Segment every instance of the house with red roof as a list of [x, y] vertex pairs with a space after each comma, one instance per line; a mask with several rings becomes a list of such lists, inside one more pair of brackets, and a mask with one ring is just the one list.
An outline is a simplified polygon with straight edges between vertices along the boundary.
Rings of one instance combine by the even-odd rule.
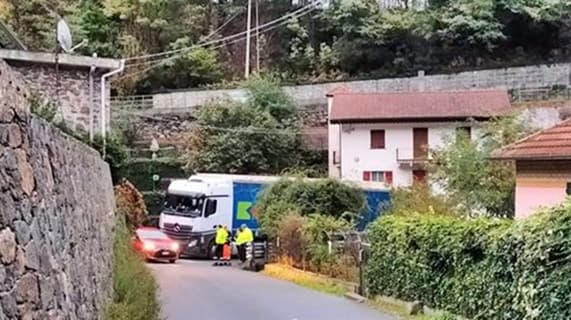
[[515, 211], [516, 218], [525, 218], [537, 211], [541, 207], [548, 207], [562, 203], [571, 193], [571, 118], [551, 128], [541, 131], [499, 150], [492, 156], [496, 159], [516, 161], [516, 178]]
[[429, 150], [443, 145], [448, 137], [463, 131], [467, 133], [476, 140], [480, 132], [477, 123], [510, 112], [512, 107], [506, 90], [474, 90], [443, 92], [407, 92], [391, 93], [381, 92], [367, 93], [353, 92], [347, 89], [338, 89], [328, 94], [329, 175], [347, 180], [380, 182], [390, 186], [411, 186], [414, 180], [427, 181], [426, 165], [429, 159]]

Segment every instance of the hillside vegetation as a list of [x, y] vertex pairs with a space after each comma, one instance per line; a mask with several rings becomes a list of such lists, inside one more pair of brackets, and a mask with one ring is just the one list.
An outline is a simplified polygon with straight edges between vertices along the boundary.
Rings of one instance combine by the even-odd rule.
[[[420, 69], [433, 73], [503, 66], [564, 61], [571, 51], [571, 6], [567, 0], [409, 0], [379, 1], [392, 4], [381, 6], [374, 0], [336, 1], [326, 9], [320, 8], [260, 35], [260, 71], [277, 74], [286, 81], [295, 83], [339, 79], [411, 75]], [[212, 40], [244, 31], [246, 0], [227, 1], [170, 0], [0, 0], [0, 15], [31, 49], [54, 51], [54, 29], [55, 13], [65, 17], [70, 24], [77, 44], [82, 39], [89, 39], [89, 45], [81, 49], [82, 53], [111, 57], [129, 57], [188, 47], [206, 39]], [[245, 40], [214, 48], [210, 47], [188, 50], [165, 61], [162, 57], [134, 61], [120, 81], [120, 89], [126, 93], [145, 93], [228, 82], [243, 75]], [[296, 9], [290, 0], [259, 1], [260, 23], [265, 23]], [[253, 40], [252, 57], [255, 68], [255, 44]]]

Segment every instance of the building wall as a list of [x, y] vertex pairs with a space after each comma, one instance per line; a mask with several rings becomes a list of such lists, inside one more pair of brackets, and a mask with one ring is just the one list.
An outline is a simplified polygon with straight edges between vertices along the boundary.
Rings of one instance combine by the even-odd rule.
[[553, 206], [561, 203], [566, 200], [567, 195], [566, 191], [567, 187], [567, 183], [571, 182], [571, 161], [517, 161], [516, 193], [515, 206], [516, 218], [520, 219], [528, 217], [534, 214], [539, 208]]
[[[101, 126], [100, 114], [101, 84], [101, 77], [104, 72], [101, 70], [95, 73], [94, 80], [94, 99], [93, 104], [90, 103], [89, 88], [89, 68], [78, 68], [60, 67], [59, 73], [56, 73], [55, 66], [51, 65], [37, 64], [31, 64], [20, 62], [10, 62], [13, 71], [19, 74], [24, 78], [29, 89], [32, 91], [40, 92], [44, 98], [61, 106], [61, 111], [57, 113], [60, 118], [62, 114], [67, 125], [73, 128], [82, 130], [88, 132], [90, 125], [90, 107], [93, 106], [94, 126], [94, 132], [100, 132]], [[107, 123], [109, 123], [109, 112], [107, 112]], [[109, 97], [110, 89], [108, 89], [106, 96]], [[59, 87], [57, 84], [59, 75]], [[111, 88], [108, 84], [107, 88]]]
[[109, 168], [97, 152], [68, 136], [44, 121], [30, 116], [25, 105], [27, 101], [14, 86], [15, 75], [10, 76], [5, 64], [0, 62], [0, 92], [4, 93], [0, 113], [0, 201], [0, 319], [100, 319], [112, 295], [113, 226], [114, 216], [114, 196]]
[[[413, 158], [413, 128], [428, 128], [428, 143], [430, 149], [442, 147], [446, 141], [455, 137], [456, 127], [467, 126], [467, 124], [459, 123], [398, 123], [386, 124], [379, 123], [375, 124], [343, 124], [341, 131], [341, 170], [340, 174], [333, 165], [331, 157], [334, 151], [339, 151], [338, 140], [335, 136], [339, 129], [338, 124], [330, 127], [330, 175], [350, 180], [357, 181], [363, 180], [363, 171], [393, 171], [393, 186], [410, 186], [413, 180], [412, 169], [401, 169], [397, 160], [397, 149], [401, 159]], [[385, 149], [370, 149], [370, 130], [385, 129]], [[477, 137], [479, 133], [477, 128], [472, 131], [472, 137]]]

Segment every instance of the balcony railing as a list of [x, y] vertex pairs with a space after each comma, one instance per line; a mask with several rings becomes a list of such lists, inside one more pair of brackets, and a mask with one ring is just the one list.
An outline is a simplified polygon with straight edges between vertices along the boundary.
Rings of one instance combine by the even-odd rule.
[[426, 152], [422, 155], [415, 155], [414, 149], [404, 148], [397, 148], [396, 153], [397, 162], [401, 168], [416, 169], [424, 169], [428, 163], [431, 159], [430, 153]]

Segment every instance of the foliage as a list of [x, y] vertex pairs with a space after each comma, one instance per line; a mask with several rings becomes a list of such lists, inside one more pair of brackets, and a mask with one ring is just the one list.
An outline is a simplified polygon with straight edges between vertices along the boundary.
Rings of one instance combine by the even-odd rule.
[[336, 218], [346, 218], [350, 220], [358, 215], [365, 207], [365, 197], [362, 191], [357, 188], [335, 179], [330, 179], [311, 180], [296, 178], [285, 178], [264, 189], [260, 196], [257, 203], [257, 210], [259, 217], [260, 224], [263, 230], [271, 236], [275, 235], [276, 222], [289, 213], [296, 212], [304, 216], [308, 216], [312, 214], [322, 214]]
[[544, 210], [535, 216], [523, 221], [514, 222], [485, 218], [466, 220], [453, 217], [426, 215], [405, 216], [401, 215], [392, 215], [381, 218], [371, 227], [370, 238], [372, 245], [366, 272], [366, 277], [370, 293], [391, 296], [411, 301], [418, 300], [432, 307], [445, 310], [474, 319], [567, 319], [571, 316], [568, 295], [571, 289], [568, 279], [571, 271], [571, 253], [565, 249], [571, 238], [571, 201], [560, 206]]
[[142, 193], [149, 217], [156, 216], [160, 215], [162, 208], [163, 210], [163, 205], [164, 193], [159, 191], [143, 191]]
[[[429, 0], [425, 8], [419, 6], [426, 1], [401, 0], [396, 7], [380, 8], [384, 1], [356, 0], [352, 1], [333, 1], [328, 9], [315, 9], [308, 15], [290, 20], [286, 26], [270, 32], [261, 32], [261, 71], [279, 74], [281, 78], [294, 82], [330, 81], [345, 78], [379, 77], [412, 75], [421, 69], [432, 73], [525, 64], [558, 62], [566, 59], [571, 49], [569, 20], [571, 8], [568, 0]], [[54, 22], [57, 14], [69, 21], [75, 41], [86, 39], [90, 42], [79, 51], [87, 55], [96, 53], [100, 56], [129, 57], [187, 48], [208, 40], [220, 39], [243, 31], [242, 19], [230, 19], [243, 11], [244, 3], [218, 2], [214, 3], [194, 0], [26, 0], [0, 0], [0, 15], [31, 49], [53, 51], [55, 47]], [[183, 50], [165, 60], [154, 58], [147, 64], [140, 59], [126, 70], [131, 74], [118, 80], [119, 92], [144, 93], [209, 85], [242, 77], [245, 49], [243, 43], [227, 43], [214, 49]], [[260, 20], [266, 22], [282, 17], [297, 6], [289, 1], [269, 1], [260, 8]]]
[[400, 187], [392, 190], [390, 198], [391, 200], [388, 209], [388, 213], [398, 215], [416, 215], [422, 213], [428, 213], [432, 215], [452, 215], [452, 216], [461, 214], [458, 207], [450, 200], [443, 195], [437, 194], [434, 193], [429, 185], [419, 183], [414, 185], [411, 187]]
[[158, 158], [156, 159], [138, 158], [127, 159], [121, 166], [120, 173], [121, 176], [126, 178], [134, 184], [139, 189], [143, 191], [152, 191], [159, 188], [159, 185], [153, 181], [153, 175], [158, 174], [160, 179], [167, 178], [185, 178], [188, 176], [183, 169], [185, 162], [177, 158]]
[[481, 138], [477, 140], [462, 136], [455, 138], [449, 137], [447, 142], [443, 148], [438, 149], [433, 152], [432, 178], [448, 193], [453, 202], [460, 204], [466, 212], [473, 214], [487, 214], [495, 216], [513, 216], [513, 200], [515, 185], [515, 169], [512, 162], [495, 161], [491, 159], [492, 152], [498, 148], [514, 142], [527, 135], [532, 131], [522, 120], [515, 117], [506, 117], [491, 121], [483, 125]]
[[131, 248], [131, 235], [124, 222], [120, 219], [117, 220], [114, 244], [113, 277], [113, 299], [106, 311], [104, 319], [113, 320], [158, 320], [159, 316], [160, 306], [157, 299], [157, 285], [154, 278], [146, 266], [144, 262], [135, 251]]
[[135, 186], [126, 179], [123, 179], [115, 188], [115, 196], [117, 209], [117, 213], [120, 217], [124, 217], [127, 226], [130, 230], [134, 230], [138, 227], [140, 227], [145, 220], [147, 215], [147, 210], [143, 196]]
[[103, 139], [100, 135], [95, 135], [93, 142], [90, 142], [88, 135], [84, 135], [79, 137], [83, 142], [89, 145], [103, 155], [104, 154], [103, 158], [109, 165], [113, 181], [114, 184], [118, 183], [122, 177], [121, 174], [121, 168], [125, 160], [127, 159], [126, 146], [122, 143], [120, 138], [116, 135], [108, 135], [104, 144]]
[[188, 166], [189, 171], [240, 173], [249, 174], [277, 174], [286, 168], [298, 167], [304, 163], [302, 156], [305, 154], [301, 144], [300, 132], [295, 117], [295, 111], [289, 97], [283, 93], [277, 82], [273, 80], [253, 79], [245, 84], [249, 94], [247, 101], [243, 103], [228, 101], [217, 101], [198, 110], [196, 124], [191, 130], [186, 143]]

